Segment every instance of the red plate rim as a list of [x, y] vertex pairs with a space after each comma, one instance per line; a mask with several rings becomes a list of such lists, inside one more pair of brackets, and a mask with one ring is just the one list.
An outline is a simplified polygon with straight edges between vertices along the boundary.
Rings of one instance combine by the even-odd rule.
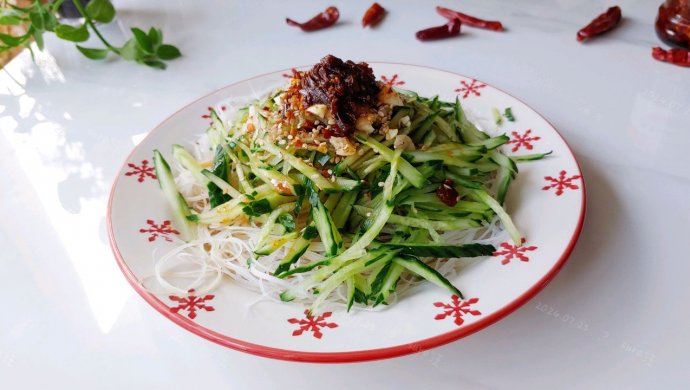
[[[132, 150], [118, 172], [110, 191], [107, 213], [108, 236], [111, 248], [119, 266], [127, 280], [143, 299], [159, 312], [176, 324], [193, 333], [221, 345], [243, 352], [259, 356], [288, 361], [323, 363], [343, 363], [368, 361], [396, 357], [419, 352], [443, 345], [462, 338], [489, 326], [508, 315], [526, 303], [547, 285], [564, 265], [573, 250], [582, 230], [584, 224], [586, 204], [586, 189], [580, 166], [569, 144], [548, 119], [518, 98], [490, 84], [486, 84], [522, 103], [548, 123], [565, 144], [577, 166], [582, 185], [582, 196], [581, 209], [576, 228], [568, 244], [556, 263], [542, 278], [525, 292], [497, 311], [470, 324], [442, 334], [414, 342], [391, 347], [345, 352], [303, 352], [269, 347], [233, 338], [208, 329], [184, 317], [171, 312], [171, 308], [143, 288], [127, 265], [116, 244], [112, 223], [112, 203], [114, 193], [127, 163], [143, 141]], [[290, 71], [292, 68], [269, 72], [232, 83], [207, 94], [187, 104], [164, 120], [147, 134], [146, 138], [163, 126], [177, 114], [199, 101], [220, 91], [244, 82], [281, 72]], [[373, 61], [369, 64], [401, 65], [428, 69], [466, 78], [473, 78], [453, 72], [428, 66], [391, 62]]]

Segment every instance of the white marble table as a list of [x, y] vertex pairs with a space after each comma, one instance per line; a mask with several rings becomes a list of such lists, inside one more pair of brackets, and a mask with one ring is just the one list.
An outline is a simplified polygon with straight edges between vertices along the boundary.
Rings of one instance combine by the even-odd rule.
[[[98, 63], [85, 59], [69, 44], [50, 38], [34, 65], [26, 52], [11, 62], [0, 76], [0, 268], [0, 284], [4, 295], [0, 320], [0, 388], [81, 388], [273, 388], [283, 386], [306, 388], [366, 386], [370, 387], [503, 388], [679, 388], [690, 383], [690, 307], [688, 234], [690, 223], [690, 70], [653, 61], [649, 49], [659, 44], [652, 28], [658, 2], [620, 1], [625, 20], [614, 33], [585, 45], [575, 42], [575, 31], [611, 4], [596, 1], [462, 2], [442, 1], [438, 4], [505, 22], [505, 34], [466, 28], [461, 38], [429, 43], [416, 42], [413, 34], [418, 29], [440, 24], [432, 3], [408, 0], [380, 1], [391, 11], [379, 29], [362, 31], [358, 22], [370, 1], [333, 1], [342, 11], [338, 27], [309, 35], [284, 25], [284, 16], [305, 19], [329, 5], [330, 1], [251, 2], [225, 1], [171, 2], [115, 1], [120, 18], [104, 31], [116, 41], [132, 26], [159, 26], [184, 55], [162, 72], [113, 59]], [[469, 337], [429, 351], [383, 361], [336, 365], [301, 364], [255, 357], [213, 344], [169, 322], [136, 295], [117, 267], [106, 239], [105, 214], [110, 185], [127, 154], [150, 129], [184, 104], [212, 90], [253, 75], [315, 62], [327, 53], [356, 60], [385, 61], [427, 65], [476, 77], [506, 90], [544, 114], [566, 137], [582, 165], [588, 191], [588, 211], [582, 236], [568, 263], [546, 289], [512, 315]], [[579, 328], [562, 319], [571, 317], [587, 325]]]

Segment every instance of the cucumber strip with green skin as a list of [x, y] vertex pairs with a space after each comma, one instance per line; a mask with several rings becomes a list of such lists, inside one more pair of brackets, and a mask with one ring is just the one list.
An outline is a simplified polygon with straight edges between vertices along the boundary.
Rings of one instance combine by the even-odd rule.
[[515, 162], [519, 162], [532, 161], [539, 160], [547, 156], [551, 155], [554, 151], [550, 151], [546, 153], [533, 154], [516, 156], [511, 156], [511, 157]]
[[400, 129], [400, 125], [402, 118], [406, 116], [409, 118], [413, 115], [412, 112], [412, 108], [408, 106], [403, 106], [392, 116], [388, 124], [390, 129]]
[[256, 247], [260, 247], [263, 246], [266, 240], [275, 226], [275, 223], [279, 216], [290, 211], [294, 207], [294, 203], [286, 203], [274, 209], [269, 215], [263, 225], [260, 232], [257, 242]]
[[324, 201], [324, 205], [331, 215], [331, 218], [333, 214], [332, 209], [333, 211], [343, 195], [343, 193], [331, 193], [333, 194], [329, 194], [325, 202]]
[[[273, 274], [279, 277], [281, 273], [287, 272], [292, 264], [296, 263], [309, 247], [316, 233], [316, 229], [312, 221], [311, 225], [307, 225], [299, 238], [295, 240], [285, 256], [280, 262]], [[312, 234], [311, 230], [315, 230]]]
[[500, 205], [503, 205], [505, 200], [510, 183], [512, 179], [512, 173], [508, 168], [502, 167], [498, 171], [494, 183], [496, 187], [496, 199]]
[[353, 276], [354, 284], [355, 288], [363, 293], [368, 296], [371, 292], [370, 285], [367, 281], [365, 277], [360, 274], [356, 274]]
[[378, 259], [384, 256], [377, 253], [375, 257], [371, 250], [362, 256], [353, 256], [344, 260], [342, 254], [334, 258], [329, 258], [319, 261], [315, 261], [307, 265], [295, 268], [280, 275], [281, 279], [293, 274], [307, 272], [317, 267], [321, 267], [297, 285], [292, 287], [280, 294], [281, 301], [290, 301], [298, 297], [305, 297], [309, 290], [313, 288], [326, 279], [331, 276], [351, 260], [361, 261], [365, 263], [376, 257]]
[[522, 246], [522, 236], [510, 217], [497, 200], [492, 197], [484, 190], [471, 190], [472, 194], [492, 209], [493, 209], [496, 214], [502, 222], [515, 246]]
[[360, 145], [358, 152], [353, 155], [348, 156], [337, 164], [333, 169], [334, 175], [340, 175], [345, 172], [348, 168], [352, 168], [355, 163], [359, 160], [365, 158], [365, 156], [373, 156], [375, 153], [368, 147], [364, 145]]
[[[233, 199], [210, 210], [198, 215], [198, 221], [207, 224], [216, 223], [227, 224], [231, 223], [243, 213], [243, 209], [246, 205], [245, 202], [251, 202], [252, 200], [247, 199], [247, 195], [245, 195], [240, 198]], [[268, 193], [259, 193], [255, 196], [253, 201], [264, 199], [267, 199], [272, 210], [273, 209], [282, 204], [291, 202], [296, 199], [293, 197], [286, 197], [272, 191]]]
[[376, 296], [378, 296], [383, 286], [384, 282], [388, 275], [394, 262], [390, 261], [390, 260], [380, 264], [384, 265], [375, 273], [376, 275], [371, 285], [371, 292], [369, 298], [376, 300]]
[[191, 154], [183, 146], [176, 144], [172, 145], [173, 157], [183, 168], [191, 173], [197, 183], [205, 187], [208, 182], [208, 180], [202, 173], [203, 168]]
[[[395, 225], [399, 225], [444, 231], [457, 230], [480, 227], [481, 223], [475, 220], [459, 218], [453, 221], [436, 221], [404, 216], [395, 214], [391, 214], [388, 219], [388, 223]], [[372, 212], [372, 209], [356, 205], [354, 207], [355, 211], [362, 215]]]
[[223, 179], [215, 175], [210, 171], [204, 168], [201, 172], [206, 178], [208, 180], [212, 182], [221, 189], [224, 193], [229, 195], [233, 198], [239, 198], [243, 196], [243, 194], [233, 187]]
[[336, 186], [322, 175], [317, 169], [307, 164], [303, 160], [289, 152], [274, 145], [269, 142], [264, 142], [262, 146], [265, 150], [274, 155], [280, 156], [292, 166], [303, 174], [308, 178], [321, 190], [337, 190]]
[[488, 155], [489, 159], [494, 162], [499, 166], [504, 167], [510, 171], [513, 178], [518, 172], [518, 168], [515, 162], [509, 157], [503, 154], [496, 150], [491, 150]]
[[346, 192], [354, 191], [360, 188], [362, 184], [360, 180], [349, 179], [344, 177], [336, 177], [334, 182], [335, 186], [334, 190], [328, 189], [324, 190], [325, 193]]
[[235, 169], [233, 171], [237, 176], [240, 186], [245, 193], [250, 193], [254, 191], [254, 189], [247, 179], [245, 175], [244, 168], [243, 164], [237, 159], [233, 159], [233, 155], [230, 155], [233, 161]]
[[464, 176], [475, 176], [479, 174], [481, 174], [480, 173], [479, 169], [475, 168], [464, 168], [456, 167], [448, 166], [450, 167], [446, 167], [448, 171], [452, 172], [457, 175]]
[[342, 239], [338, 230], [335, 226], [329, 211], [321, 201], [319, 198], [318, 192], [314, 189], [312, 183], [307, 183], [308, 198], [311, 205], [311, 217], [318, 231], [321, 241], [325, 248], [327, 256], [331, 256], [336, 255], [342, 245]]
[[380, 246], [397, 250], [402, 254], [423, 257], [450, 258], [467, 258], [485, 256], [489, 256], [496, 252], [494, 245], [478, 244], [478, 243], [459, 245], [429, 244], [392, 243], [384, 243]]
[[446, 289], [461, 299], [464, 299], [463, 294], [451, 283], [437, 271], [420, 260], [415, 257], [403, 255], [393, 258], [394, 263], [398, 264], [414, 274], [415, 274], [440, 287]]
[[336, 228], [340, 229], [344, 227], [349, 217], [352, 210], [353, 205], [357, 198], [359, 192], [353, 191], [349, 192], [345, 192], [340, 200], [331, 214]]
[[[415, 205], [415, 212], [411, 213], [414, 217], [423, 219], [441, 221], [453, 221], [462, 218], [474, 220], [487, 220], [484, 214], [464, 212], [448, 212], [430, 211], [422, 206]], [[493, 213], [490, 209], [492, 216]]]
[[[316, 311], [319, 306], [323, 303], [334, 290], [349, 278], [355, 274], [364, 272], [375, 265], [376, 263], [365, 265], [366, 263], [365, 258], [361, 258], [350, 263], [344, 266], [318, 286], [319, 294], [309, 310], [312, 312]], [[384, 255], [379, 261], [387, 261], [392, 258], [395, 252], [393, 252], [388, 255]]]
[[[381, 207], [367, 230], [355, 241], [351, 245], [347, 250], [340, 254], [329, 259], [331, 265], [316, 272], [312, 277], [287, 291], [281, 294], [281, 299], [293, 299], [299, 291], [305, 290], [305, 287], [314, 282], [319, 282], [351, 260], [355, 262], [361, 261], [363, 265], [379, 254], [375, 251], [366, 252], [365, 250], [378, 236], [388, 220], [392, 212], [393, 208], [389, 203], [393, 195], [393, 187], [397, 174], [399, 161], [404, 161], [401, 157], [401, 151], [397, 151], [393, 153], [390, 173], [384, 185], [383, 196], [385, 206]], [[391, 251], [381, 257], [392, 255], [396, 252]], [[319, 285], [319, 290], [323, 292], [323, 285]], [[320, 295], [319, 299], [326, 298]], [[316, 196], [311, 193], [311, 197]]]
[[451, 127], [441, 116], [435, 116], [434, 122], [440, 131], [448, 137], [451, 142], [457, 142], [459, 139], [456, 132]]
[[431, 127], [434, 123], [435, 119], [438, 115], [438, 113], [430, 113], [413, 132], [412, 139], [416, 144], [420, 143], [426, 135], [431, 129]]
[[[398, 164], [400, 173], [414, 186], [418, 188], [422, 187], [427, 183], [426, 179], [417, 169], [404, 159], [400, 158]], [[360, 135], [356, 137], [363, 143], [375, 150], [389, 162], [392, 163], [395, 152], [384, 145], [376, 141], [372, 138], [368, 138]]]
[[492, 107], [491, 111], [496, 125], [502, 125], [503, 121], [503, 118], [500, 112], [496, 107]]
[[461, 139], [468, 143], [479, 142], [489, 138], [489, 135], [477, 129], [475, 125], [470, 122], [467, 118], [461, 105], [458, 97], [456, 97], [454, 108], [454, 112], [456, 129], [461, 135]]
[[212, 123], [210, 127], [207, 131], [207, 135], [211, 148], [214, 149], [219, 145], [225, 144], [224, 139], [228, 131], [214, 108], [210, 112]]
[[354, 284], [354, 275], [346, 279], [345, 284], [346, 282], [347, 294], [347, 312], [349, 312], [354, 302], [355, 298], [355, 289], [356, 291]]
[[492, 150], [508, 142], [510, 138], [504, 134], [495, 137], [489, 138], [479, 142], [475, 142], [468, 144], [471, 146], [483, 146], [488, 150]]
[[[292, 275], [300, 273], [308, 272], [317, 267], [330, 265], [330, 260], [326, 259], [327, 260], [322, 260], [313, 262], [309, 264], [299, 267], [294, 268], [279, 275], [275, 275], [279, 278], [285, 278]], [[282, 293], [281, 292], [280, 297], [282, 301], [292, 301], [295, 297], [290, 291], [286, 291]]]
[[429, 147], [426, 151], [430, 153], [441, 152], [449, 152], [453, 155], [482, 155], [487, 152], [487, 148], [481, 144], [477, 145], [469, 145], [461, 143], [445, 143]]
[[477, 150], [464, 150], [460, 148], [452, 148], [454, 149], [438, 150], [418, 150], [405, 152], [404, 156], [414, 163], [430, 161], [443, 161], [448, 158], [454, 157], [470, 162], [476, 161], [484, 157], [484, 152]]
[[449, 170], [445, 172], [446, 176], [450, 179], [456, 184], [469, 189], [479, 189], [483, 188], [483, 184], [479, 182], [471, 180], [466, 178], [461, 175], [459, 175], [452, 171]]
[[402, 272], [406, 269], [397, 263], [392, 263], [392, 264], [381, 286], [379, 293], [376, 297], [373, 297], [374, 302], [374, 306], [383, 303], [385, 304], [391, 293], [395, 291], [398, 282], [399, 282]]
[[437, 138], [437, 134], [435, 130], [436, 129], [433, 129], [427, 133], [424, 137], [423, 142], [422, 140], [423, 148], [431, 145]]
[[284, 195], [296, 195], [295, 185], [298, 184], [296, 180], [271, 167], [265, 167], [261, 166], [262, 162], [256, 158], [246, 146], [239, 143], [239, 147], [244, 151], [248, 158], [251, 171], [264, 182], [273, 186], [276, 191]]
[[254, 252], [257, 255], [268, 255], [274, 252], [287, 243], [295, 239], [299, 236], [299, 232], [292, 232], [271, 241], [256, 249]]
[[184, 198], [179, 191], [176, 184], [170, 167], [162, 155], [158, 150], [154, 150], [153, 162], [158, 182], [171, 208], [173, 225], [180, 233], [180, 237], [185, 241], [194, 240], [197, 236], [197, 232], [196, 223], [187, 219], [192, 213]]
[[388, 163], [386, 159], [381, 156], [376, 156], [376, 157], [368, 161], [368, 164], [363, 164], [362, 168], [356, 172], [361, 177], [369, 175], [373, 172], [377, 171]]
[[480, 202], [468, 201], [463, 200], [459, 201], [453, 206], [449, 206], [439, 200], [435, 193], [431, 193], [427, 194], [423, 194], [411, 196], [400, 203], [402, 204], [419, 203], [423, 203], [431, 205], [440, 212], [462, 212], [483, 213], [491, 209], [491, 208], [484, 203]]
[[[363, 154], [351, 164], [347, 167], [356, 171], [362, 168], [365, 162], [376, 156], [376, 151], [372, 150], [372, 149], [365, 145], [360, 145], [360, 150], [364, 150]], [[359, 155], [359, 152], [354, 155], [357, 156]]]

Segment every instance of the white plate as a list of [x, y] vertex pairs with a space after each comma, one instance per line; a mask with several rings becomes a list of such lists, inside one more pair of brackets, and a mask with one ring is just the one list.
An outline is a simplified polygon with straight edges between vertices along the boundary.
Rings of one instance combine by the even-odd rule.
[[[462, 290], [466, 298], [463, 302], [434, 286], [424, 286], [384, 310], [377, 312], [328, 312], [314, 318], [305, 316], [305, 308], [297, 304], [266, 301], [249, 307], [247, 303], [257, 300], [258, 294], [226, 281], [210, 295], [197, 296], [192, 292], [185, 296], [153, 295], [143, 288], [142, 280], [153, 275], [153, 251], [164, 252], [174, 245], [167, 240], [174, 232], [168, 221], [171, 217], [152, 168], [152, 151], [157, 148], [169, 156], [172, 143], [193, 143], [209, 124], [208, 111], [211, 106], [230, 113], [233, 108], [286, 82], [286, 70], [255, 77], [218, 90], [186, 106], [159, 125], [138, 145], [128, 158], [112, 188], [108, 213], [109, 238], [116, 258], [126, 277], [143, 298], [169, 319], [196, 334], [223, 345], [257, 355], [288, 360], [322, 362], [345, 362], [387, 358], [425, 350], [460, 338], [479, 330], [502, 318], [523, 304], [545, 286], [562, 266], [573, 248], [582, 227], [585, 205], [584, 183], [577, 163], [567, 144], [549, 122], [521, 101], [485, 83], [457, 74], [419, 66], [384, 63], [371, 63], [377, 77], [397, 87], [415, 91], [424, 96], [439, 95], [441, 99], [451, 101], [459, 96], [466, 110], [479, 119], [479, 123], [490, 132], [509, 134], [512, 142], [503, 149], [508, 155], [514, 155], [553, 151], [552, 156], [540, 161], [519, 164], [518, 179], [511, 184], [506, 206], [527, 241], [518, 250], [507, 242], [497, 249], [497, 253], [464, 269], [452, 282]], [[516, 122], [505, 121], [500, 128], [494, 125], [491, 113], [493, 107], [501, 109], [511, 106]]]

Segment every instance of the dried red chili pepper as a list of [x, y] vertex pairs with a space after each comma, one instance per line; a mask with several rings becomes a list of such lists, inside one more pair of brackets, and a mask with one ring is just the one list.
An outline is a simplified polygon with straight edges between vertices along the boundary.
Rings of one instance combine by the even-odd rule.
[[451, 21], [454, 19], [459, 19], [463, 23], [469, 26], [491, 30], [496, 31], [502, 31], [504, 30], [501, 22], [497, 21], [488, 21], [481, 19], [446, 8], [437, 5], [436, 9], [439, 14]]
[[295, 26], [300, 28], [304, 31], [308, 32], [317, 30], [329, 27], [335, 24], [339, 18], [339, 12], [337, 8], [333, 6], [331, 6], [321, 13], [315, 16], [307, 22], [303, 23], [299, 23], [289, 18], [286, 18], [286, 23], [291, 26]]
[[422, 41], [442, 39], [457, 36], [460, 34], [461, 22], [459, 19], [453, 19], [446, 24], [441, 26], [433, 27], [418, 31], [416, 34], [416, 38]]
[[681, 66], [690, 67], [690, 51], [685, 49], [680, 49], [676, 48], [668, 50], [665, 50], [660, 47], [654, 47], [652, 50], [652, 57], [658, 60]]
[[383, 18], [386, 12], [382, 6], [375, 2], [368, 8], [364, 15], [362, 19], [362, 27], [364, 28], [368, 26], [372, 26], [378, 24]]
[[577, 36], [577, 41], [582, 42], [590, 38], [607, 32], [617, 26], [621, 19], [622, 15], [620, 7], [616, 6], [613, 6], [596, 18], [585, 27], [578, 31]]
[[455, 206], [459, 200], [459, 194], [453, 186], [453, 181], [449, 179], [445, 179], [439, 187], [437, 188], [436, 193], [437, 197], [445, 204], [451, 207]]

